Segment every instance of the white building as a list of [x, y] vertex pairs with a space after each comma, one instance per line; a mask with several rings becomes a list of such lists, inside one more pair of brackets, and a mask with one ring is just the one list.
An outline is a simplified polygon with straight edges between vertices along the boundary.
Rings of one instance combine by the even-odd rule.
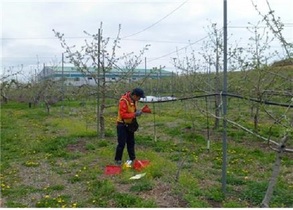
[[[37, 76], [37, 81], [51, 80], [58, 81], [64, 79], [65, 84], [76, 86], [86, 85], [96, 85], [95, 78], [98, 78], [98, 73], [95, 69], [91, 68], [85, 72], [78, 71], [76, 67], [63, 67], [44, 66], [41, 72]], [[105, 78], [107, 83], [111, 82], [115, 82], [121, 80], [121, 79], [126, 80], [129, 82], [135, 81], [144, 78], [150, 78], [155, 79], [165, 77], [170, 77], [173, 73], [166, 70], [152, 69], [136, 69], [131, 71], [129, 70], [112, 69], [105, 72]], [[102, 76], [100, 72], [100, 77]]]

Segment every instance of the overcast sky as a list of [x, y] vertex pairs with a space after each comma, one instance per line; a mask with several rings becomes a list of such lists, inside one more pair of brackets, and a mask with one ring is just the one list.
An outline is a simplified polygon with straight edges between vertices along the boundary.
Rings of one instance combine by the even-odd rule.
[[[139, 52], [145, 45], [150, 44], [151, 46], [145, 55], [148, 68], [164, 66], [168, 69], [173, 69], [172, 58], [177, 57], [175, 52], [178, 48], [181, 56], [188, 52], [187, 46], [191, 43], [194, 50], [200, 52], [207, 33], [207, 27], [216, 22], [220, 29], [223, 25], [223, 0], [109, 0], [75, 1], [27, 1], [1, 0], [1, 7], [2, 30], [1, 41], [2, 50], [1, 55], [1, 75], [7, 69], [11, 67], [18, 69], [23, 65], [25, 73], [35, 72], [37, 63], [51, 65], [61, 62], [62, 48], [58, 39], [54, 36], [53, 29], [64, 34], [68, 44], [84, 45], [84, 39], [90, 40], [83, 31], [93, 34], [97, 33], [102, 21], [104, 37], [116, 38], [119, 24], [121, 24], [121, 46], [120, 53]], [[249, 22], [255, 25], [261, 18], [252, 5], [251, 0], [227, 0], [228, 10], [228, 34], [232, 34], [234, 40], [241, 40], [239, 45], [246, 46], [252, 34], [245, 28]], [[284, 34], [287, 41], [293, 42], [293, 17], [292, 12], [293, 0], [269, 0], [270, 6], [285, 25]], [[269, 11], [265, 0], [253, 0], [264, 15]], [[273, 44], [273, 48], [278, 48], [278, 42]], [[145, 65], [143, 61], [142, 68]]]

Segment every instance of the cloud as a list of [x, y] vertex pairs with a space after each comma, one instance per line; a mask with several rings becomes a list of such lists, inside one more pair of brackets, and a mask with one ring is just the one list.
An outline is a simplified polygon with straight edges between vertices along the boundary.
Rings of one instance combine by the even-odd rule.
[[[103, 22], [103, 34], [107, 37], [116, 38], [119, 24], [121, 24], [121, 37], [127, 37], [121, 40], [122, 47], [120, 52], [139, 52], [147, 43], [152, 45], [145, 55], [149, 61], [148, 66], [156, 66], [163, 65], [172, 68], [171, 62], [176, 53], [171, 53], [182, 48], [181, 55], [189, 51], [183, 48], [187, 47], [189, 42], [193, 43], [207, 36], [207, 26], [216, 22], [220, 28], [223, 23], [223, 1], [219, 0], [118, 0], [61, 1], [16, 1], [2, 1], [2, 61], [1, 68], [9, 66], [16, 66], [22, 64], [29, 66], [35, 64], [37, 55], [41, 63], [50, 63], [54, 59], [61, 57], [62, 49], [59, 41], [54, 35], [52, 29], [65, 34], [65, 38], [69, 45], [77, 44], [79, 46], [84, 44], [84, 39], [89, 39], [83, 32], [84, 30], [92, 34], [97, 33], [101, 22]], [[248, 37], [252, 35], [244, 28], [249, 21], [255, 23], [261, 19], [253, 7], [250, 0], [227, 0], [229, 26], [238, 26], [227, 30], [229, 34], [233, 33], [234, 40], [242, 39], [241, 44], [245, 46], [248, 42]], [[291, 11], [293, 0], [285, 0], [281, 2], [277, 0], [269, 0], [271, 7], [286, 25], [284, 32], [285, 38], [292, 41], [292, 27], [293, 19]], [[264, 14], [269, 11], [265, 0], [253, 0]], [[195, 50], [200, 51], [203, 43], [200, 41], [192, 46]]]

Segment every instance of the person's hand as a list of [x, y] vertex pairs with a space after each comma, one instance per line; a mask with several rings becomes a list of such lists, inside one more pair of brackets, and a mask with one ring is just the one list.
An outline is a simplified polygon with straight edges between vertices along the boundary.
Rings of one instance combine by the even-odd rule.
[[136, 117], [141, 115], [142, 113], [142, 111], [141, 110], [137, 110], [135, 113], [135, 115]]

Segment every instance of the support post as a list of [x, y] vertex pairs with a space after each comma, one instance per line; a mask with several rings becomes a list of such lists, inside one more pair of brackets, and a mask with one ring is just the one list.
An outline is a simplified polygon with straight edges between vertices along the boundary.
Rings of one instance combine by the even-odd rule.
[[222, 191], [225, 196], [226, 194], [226, 186], [227, 166], [227, 127], [227, 123], [226, 119], [227, 111], [227, 0], [224, 0], [223, 10], [224, 12], [223, 21], [223, 25], [224, 47], [224, 53], [223, 60], [224, 66], [223, 64], [224, 69], [223, 76], [223, 130], [222, 149], [223, 154], [222, 169]]

